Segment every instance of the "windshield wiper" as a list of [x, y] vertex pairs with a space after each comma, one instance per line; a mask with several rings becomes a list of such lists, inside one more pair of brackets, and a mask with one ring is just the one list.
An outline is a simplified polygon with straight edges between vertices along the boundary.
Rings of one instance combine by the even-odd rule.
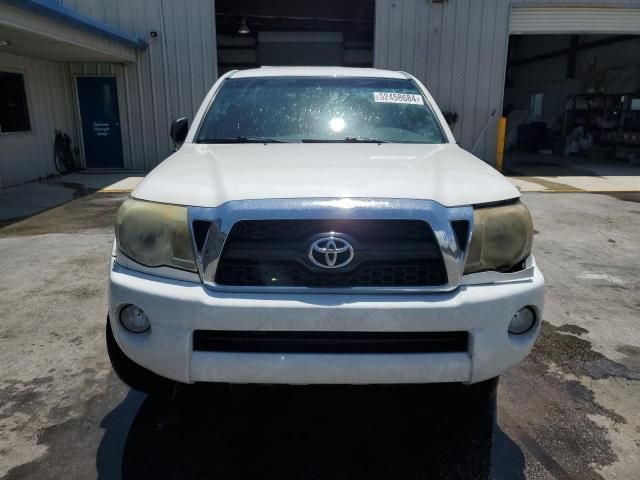
[[210, 138], [198, 139], [197, 143], [211, 144], [220, 143], [226, 143], [224, 144], [233, 143], [288, 143], [288, 142], [271, 138], [266, 137], [254, 136], [237, 136], [239, 137], [215, 138]]
[[347, 136], [344, 140], [345, 142], [356, 143], [390, 143], [389, 141], [364, 137], [358, 136]]
[[341, 139], [305, 139], [299, 140], [303, 143], [379, 143], [391, 143], [390, 141], [357, 136], [348, 136]]

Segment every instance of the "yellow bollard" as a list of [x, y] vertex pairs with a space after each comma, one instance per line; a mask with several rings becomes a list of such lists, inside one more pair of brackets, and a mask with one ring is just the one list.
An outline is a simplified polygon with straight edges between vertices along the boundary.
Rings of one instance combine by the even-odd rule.
[[503, 169], [504, 150], [505, 142], [507, 118], [502, 116], [498, 121], [497, 130], [496, 156], [496, 168], [500, 171], [504, 170]]

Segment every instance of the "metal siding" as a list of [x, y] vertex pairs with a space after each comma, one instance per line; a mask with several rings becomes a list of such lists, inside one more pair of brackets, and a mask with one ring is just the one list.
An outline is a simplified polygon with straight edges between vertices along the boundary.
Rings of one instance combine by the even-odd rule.
[[[123, 144], [125, 167], [138, 170], [150, 170], [172, 152], [172, 145], [168, 136], [169, 124], [174, 117], [183, 116], [193, 119], [199, 105], [217, 77], [217, 62], [215, 50], [215, 13], [213, 0], [185, 0], [178, 2], [166, 0], [63, 0], [66, 6], [86, 15], [138, 36], [148, 42], [148, 49], [138, 53], [136, 65], [114, 65], [90, 63], [71, 63], [71, 74], [112, 73], [117, 77], [121, 120], [123, 127]], [[152, 31], [159, 32], [155, 39], [148, 34]]]
[[[24, 72], [33, 131], [26, 134], [8, 134], [0, 137], [0, 176], [4, 185], [19, 183], [55, 173], [52, 156], [54, 129], [60, 129], [70, 134], [74, 145], [79, 146], [80, 123], [75, 94], [75, 75], [114, 75], [117, 81], [122, 131], [124, 164], [127, 169], [150, 170], [172, 152], [172, 145], [168, 136], [169, 125], [173, 117], [183, 115], [193, 119], [200, 103], [217, 77], [217, 63], [215, 47], [215, 13], [213, 0], [186, 0], [179, 2], [162, 0], [64, 0], [64, 5], [78, 12], [144, 39], [149, 43], [148, 48], [135, 56], [136, 64], [119, 64], [91, 62], [73, 63], [58, 63], [4, 54], [0, 55], [0, 66]], [[159, 33], [154, 39], [148, 35], [151, 30]]]
[[510, 5], [609, 6], [640, 7], [640, 0], [451, 0], [444, 4], [435, 4], [422, 0], [376, 0], [374, 66], [406, 71], [417, 76], [428, 88], [442, 110], [456, 111], [460, 116], [453, 133], [463, 148], [471, 149], [492, 111], [496, 109], [496, 116], [482, 138], [475, 154], [492, 164], [495, 158], [496, 125], [497, 117], [501, 114], [509, 30]]
[[[500, 113], [506, 56], [509, 0], [452, 0], [445, 4], [433, 4], [420, 0], [377, 0], [376, 5], [376, 28], [375, 67], [405, 70], [414, 74], [427, 86], [442, 110], [456, 111], [459, 115], [459, 120], [454, 129], [454, 134], [461, 146], [470, 150], [493, 109]], [[488, 160], [495, 144], [495, 130], [489, 128], [475, 153]], [[395, 33], [387, 33], [391, 25], [394, 32], [402, 32], [401, 38]], [[379, 40], [388, 38], [392, 42], [389, 46]], [[403, 50], [410, 50], [405, 55]]]
[[73, 145], [78, 145], [73, 110], [73, 98], [70, 88], [71, 80], [65, 64], [14, 55], [0, 53], [0, 70], [14, 71], [23, 74], [31, 124], [31, 131], [23, 133], [7, 133], [0, 136], [0, 176], [3, 187], [50, 175], [56, 172], [53, 160], [53, 152], [54, 130], [59, 129], [71, 136]]

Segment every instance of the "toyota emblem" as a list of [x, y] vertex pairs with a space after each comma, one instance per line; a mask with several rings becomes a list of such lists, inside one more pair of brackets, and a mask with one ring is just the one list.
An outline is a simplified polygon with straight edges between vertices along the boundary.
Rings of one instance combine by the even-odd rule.
[[308, 255], [311, 262], [318, 267], [330, 269], [335, 269], [343, 267], [349, 264], [354, 259], [354, 248], [346, 239], [331, 235], [320, 238], [316, 240], [310, 245]]

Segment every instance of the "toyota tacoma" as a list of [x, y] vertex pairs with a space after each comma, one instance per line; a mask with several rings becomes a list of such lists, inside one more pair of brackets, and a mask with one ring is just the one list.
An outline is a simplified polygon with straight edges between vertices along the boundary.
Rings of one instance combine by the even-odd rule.
[[186, 117], [174, 121], [170, 130], [177, 150], [145, 177], [119, 209], [109, 277], [108, 351], [115, 371], [131, 387], [151, 393], [178, 383], [204, 382], [278, 384], [402, 384], [455, 382], [469, 386], [494, 385], [496, 377], [528, 355], [538, 333], [543, 309], [544, 281], [531, 253], [533, 232], [531, 216], [513, 185], [493, 168], [458, 146], [443, 116], [427, 89], [410, 74], [375, 69], [269, 67], [227, 73], [214, 84], [189, 127]]

